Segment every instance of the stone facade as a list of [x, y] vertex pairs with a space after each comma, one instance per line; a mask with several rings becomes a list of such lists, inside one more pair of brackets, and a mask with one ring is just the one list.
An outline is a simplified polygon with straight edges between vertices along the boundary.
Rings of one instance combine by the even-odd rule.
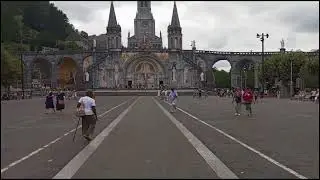
[[[134, 36], [128, 35], [128, 43], [126, 48], [121, 43], [121, 27], [117, 22], [114, 6], [112, 2], [111, 3], [108, 25], [106, 29], [108, 33], [98, 36], [89, 36], [90, 44], [95, 44], [90, 51], [78, 52], [70, 52], [62, 51], [51, 53], [24, 53], [23, 60], [25, 64], [25, 80], [26, 84], [30, 84], [31, 78], [32, 65], [36, 59], [41, 59], [51, 66], [51, 87], [55, 87], [59, 86], [58, 80], [58, 73], [61, 62], [68, 58], [72, 59], [76, 64], [76, 88], [81, 89], [86, 87], [101, 88], [158, 88], [160, 84], [182, 88], [190, 88], [202, 86], [214, 88], [214, 78], [212, 74], [212, 66], [220, 60], [227, 60], [231, 65], [231, 87], [241, 87], [240, 71], [242, 63], [251, 64], [255, 72], [255, 88], [259, 88], [258, 73], [258, 68], [261, 61], [261, 52], [227, 52], [207, 51], [197, 50], [193, 42], [193, 50], [183, 50], [182, 44], [182, 28], [180, 25], [176, 3], [174, 1], [171, 23], [168, 27], [168, 48], [163, 48], [161, 32], [159, 38], [155, 33], [155, 22], [151, 10], [151, 1], [137, 1], [137, 12], [134, 22]], [[84, 82], [84, 74], [89, 71], [89, 82]], [[281, 52], [264, 52], [266, 59], [273, 54]], [[200, 73], [204, 74], [204, 81], [200, 82]], [[310, 55], [318, 54], [318, 52], [311, 52]], [[281, 53], [286, 53], [283, 47]]]

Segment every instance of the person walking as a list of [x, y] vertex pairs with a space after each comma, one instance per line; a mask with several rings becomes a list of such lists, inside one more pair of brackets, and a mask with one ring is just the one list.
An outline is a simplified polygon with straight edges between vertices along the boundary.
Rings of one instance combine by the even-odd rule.
[[56, 110], [62, 112], [63, 109], [65, 109], [65, 100], [64, 102], [65, 98], [65, 94], [61, 91], [60, 91], [57, 96], [56, 99]]
[[49, 93], [46, 97], [45, 105], [46, 111], [45, 113], [48, 114], [49, 109], [51, 109], [53, 113], [54, 111], [55, 113], [54, 101], [54, 97], [52, 92], [49, 92]]
[[235, 92], [234, 92], [232, 104], [233, 103], [235, 102], [236, 103], [235, 106], [235, 116], [240, 116], [241, 107], [241, 103], [242, 97], [241, 90], [240, 88], [236, 88]]
[[177, 91], [173, 88], [172, 88], [170, 93], [169, 96], [169, 100], [171, 105], [171, 109], [170, 111], [171, 113], [176, 112], [177, 108], [176, 105], [178, 96]]
[[254, 92], [254, 103], [258, 103], [258, 95], [259, 93], [257, 89], [255, 89]]
[[82, 120], [82, 133], [83, 137], [89, 141], [93, 140], [92, 139], [92, 136], [94, 132], [95, 126], [98, 119], [96, 111], [96, 103], [94, 97], [94, 95], [92, 91], [87, 91], [85, 96], [80, 98], [77, 105], [77, 111], [80, 111], [82, 107], [84, 114], [85, 115], [81, 116]]
[[243, 98], [245, 104], [246, 110], [248, 114], [248, 116], [252, 116], [252, 107], [251, 107], [253, 100], [253, 94], [250, 88], [248, 88], [244, 91]]
[[169, 90], [167, 88], [165, 91], [165, 101], [167, 101], [168, 103], [169, 99]]

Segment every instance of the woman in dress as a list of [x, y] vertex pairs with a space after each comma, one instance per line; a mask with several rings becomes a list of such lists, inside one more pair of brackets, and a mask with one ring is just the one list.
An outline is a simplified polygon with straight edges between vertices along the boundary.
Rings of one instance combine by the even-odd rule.
[[56, 98], [56, 110], [61, 112], [64, 108], [65, 110], [65, 104], [64, 100], [65, 98], [65, 94], [63, 92], [59, 92]]
[[54, 97], [53, 98], [53, 94], [51, 91], [46, 97], [45, 105], [46, 111], [45, 113], [47, 114], [50, 108], [51, 109], [52, 109], [53, 112], [55, 112], [53, 99]]

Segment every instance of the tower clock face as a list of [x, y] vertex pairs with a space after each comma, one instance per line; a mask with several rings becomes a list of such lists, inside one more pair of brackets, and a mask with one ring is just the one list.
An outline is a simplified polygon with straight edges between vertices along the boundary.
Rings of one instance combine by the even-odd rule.
[[148, 21], [143, 21], [142, 24], [143, 27], [146, 28], [148, 27]]

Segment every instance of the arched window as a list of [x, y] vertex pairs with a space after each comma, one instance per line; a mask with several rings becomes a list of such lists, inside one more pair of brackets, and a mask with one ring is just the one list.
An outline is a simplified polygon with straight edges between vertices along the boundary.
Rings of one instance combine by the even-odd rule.
[[142, 0], [140, 3], [140, 7], [143, 7], [144, 3]]
[[143, 1], [145, 2], [145, 6], [143, 7], [148, 7], [148, 6], [147, 2], [148, 3], [147, 1]]
[[119, 48], [119, 37], [116, 37], [116, 48]]
[[172, 36], [171, 41], [171, 48], [174, 48], [174, 40]]
[[111, 48], [111, 40], [109, 36], [108, 39], [108, 49]]
[[174, 44], [175, 48], [179, 48], [178, 39], [179, 38], [175, 37], [175, 46]]

